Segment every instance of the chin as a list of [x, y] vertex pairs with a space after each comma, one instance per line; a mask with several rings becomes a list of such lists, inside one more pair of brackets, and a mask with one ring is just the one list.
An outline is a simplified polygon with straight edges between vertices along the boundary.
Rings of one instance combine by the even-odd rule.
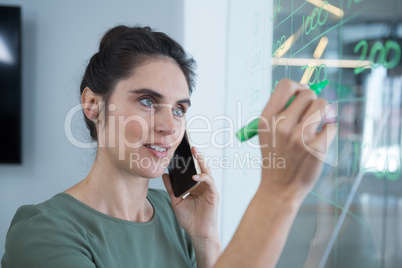
[[147, 174], [146, 177], [150, 179], [153, 179], [161, 177], [165, 170], [165, 169], [160, 168], [160, 169], [153, 171], [155, 170], [151, 170], [146, 173]]
[[149, 178], [149, 179], [161, 177], [165, 171], [171, 160], [173, 152], [169, 152], [168, 156], [158, 158], [146, 151], [138, 151], [136, 152], [131, 152], [126, 155], [126, 159], [129, 160], [125, 163], [132, 173], [136, 174], [144, 178]]

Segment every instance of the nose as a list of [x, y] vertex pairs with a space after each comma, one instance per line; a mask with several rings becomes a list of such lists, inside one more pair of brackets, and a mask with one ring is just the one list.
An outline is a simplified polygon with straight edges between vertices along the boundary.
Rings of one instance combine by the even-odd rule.
[[167, 107], [163, 107], [163, 109], [161, 108], [160, 107], [159, 111], [154, 114], [155, 116], [155, 123], [154, 127], [155, 131], [161, 134], [167, 135], [171, 135], [175, 133], [176, 131], [176, 124], [174, 116], [172, 113], [171, 108]]

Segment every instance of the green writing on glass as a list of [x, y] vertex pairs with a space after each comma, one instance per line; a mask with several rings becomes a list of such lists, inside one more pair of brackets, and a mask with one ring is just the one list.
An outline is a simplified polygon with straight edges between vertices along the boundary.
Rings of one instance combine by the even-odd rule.
[[255, 105], [255, 104], [260, 98], [260, 90], [259, 88], [255, 88], [253, 87], [250, 92], [249, 103], [248, 101], [249, 106], [251, 106]]
[[352, 7], [352, 3], [359, 3], [365, 1], [363, 0], [348, 0], [347, 7], [347, 9], [350, 9]]
[[273, 13], [271, 17], [271, 14], [269, 14], [269, 18], [272, 22], [275, 18], [276, 20], [277, 15], [280, 11], [282, 9], [281, 4], [281, 0], [274, 0], [274, 4], [273, 7], [274, 7], [272, 12], [268, 12], [271, 13]]
[[[306, 65], [300, 68], [303, 70], [306, 69], [307, 71], [307, 77], [309, 77], [308, 84], [310, 85], [322, 82], [322, 81], [327, 80], [327, 66], [324, 64], [319, 65], [321, 66], [312, 66]], [[313, 81], [312, 79], [313, 77]]]
[[285, 46], [286, 37], [287, 36], [283, 35], [281, 37], [276, 43], [274, 42], [272, 46], [273, 50], [272, 56], [274, 57], [275, 56], [279, 53], [279, 49], [282, 50], [283, 50]]
[[255, 12], [253, 16], [252, 26], [253, 28], [253, 35], [257, 35], [259, 28], [260, 20], [259, 13], [257, 12]]
[[254, 54], [252, 55], [251, 62], [251, 66], [252, 70], [256, 68], [258, 65], [262, 63], [262, 52], [263, 51], [259, 50]]
[[[328, 16], [329, 12], [323, 9], [327, 4], [328, 6], [328, 2], [324, 2], [320, 8], [316, 7], [313, 11], [311, 15], [307, 16], [303, 16], [303, 25], [304, 31], [302, 32], [306, 35], [309, 35], [311, 31], [315, 30], [319, 24], [319, 26], [320, 26], [324, 25], [328, 18]], [[324, 11], [325, 15], [322, 15], [323, 11]]]
[[354, 53], [360, 53], [360, 66], [356, 67], [354, 71], [355, 75], [361, 73], [369, 68], [375, 68], [379, 66], [383, 66], [388, 69], [392, 69], [398, 65], [401, 59], [401, 48], [399, 44], [394, 41], [390, 40], [386, 40], [385, 46], [379, 42], [375, 43], [370, 50], [369, 57], [369, 64], [363, 64], [363, 62], [366, 58], [369, 48], [368, 42], [365, 40], [360, 40], [356, 45], [354, 49]]
[[272, 89], [271, 88], [271, 93], [272, 93], [278, 84], [279, 82], [277, 79], [276, 81]]
[[[402, 172], [401, 167], [401, 161], [400, 156], [387, 153], [385, 155], [376, 150], [372, 156], [372, 150], [370, 145], [366, 144], [361, 147], [362, 151], [362, 160], [359, 159], [359, 155], [360, 145], [358, 142], [354, 142], [353, 172], [356, 172], [360, 161], [363, 163], [362, 171], [365, 173], [372, 173], [378, 178], [385, 178], [391, 181], [395, 181], [399, 179]], [[381, 160], [385, 161], [378, 167], [372, 167], [374, 166], [366, 167], [370, 159], [372, 163], [376, 163]]]

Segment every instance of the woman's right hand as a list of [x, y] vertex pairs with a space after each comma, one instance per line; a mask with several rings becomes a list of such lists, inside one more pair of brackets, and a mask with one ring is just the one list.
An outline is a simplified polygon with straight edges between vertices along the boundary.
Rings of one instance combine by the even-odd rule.
[[[318, 123], [309, 125], [303, 129], [303, 124], [310, 115], [327, 105], [326, 101], [317, 97], [313, 91], [298, 83], [288, 80], [281, 80], [263, 111], [259, 121], [259, 137], [263, 159], [261, 184], [249, 205], [231, 241], [217, 262], [215, 267], [275, 267], [283, 248], [301, 202], [313, 186], [321, 171], [323, 163], [309, 152], [304, 146], [309, 147], [320, 152], [326, 151], [336, 134], [336, 129], [331, 125], [324, 126], [321, 132], [316, 133], [321, 121], [319, 116]], [[281, 156], [285, 160], [285, 167], [276, 164], [270, 168], [265, 160], [275, 158], [276, 162]], [[295, 94], [297, 95], [291, 104], [285, 108], [290, 98]]]
[[[322, 120], [320, 115], [316, 123], [303, 125], [310, 116], [314, 114], [314, 120], [320, 113], [316, 111], [320, 111], [328, 104], [324, 99], [318, 98], [316, 94], [306, 85], [302, 85], [293, 81], [285, 79], [278, 83], [267, 104], [263, 111], [259, 121], [259, 138], [263, 160], [262, 173], [262, 177], [260, 189], [280, 198], [283, 198], [288, 201], [294, 201], [299, 205], [311, 189], [321, 173], [323, 162], [307, 150], [308, 147], [325, 155], [337, 132], [335, 125], [324, 125], [321, 131], [316, 132]], [[271, 158], [275, 158], [277, 163], [281, 156], [284, 160], [284, 166], [267, 166], [267, 159]], [[293, 95], [297, 95], [291, 104], [286, 108], [285, 107], [289, 100]]]

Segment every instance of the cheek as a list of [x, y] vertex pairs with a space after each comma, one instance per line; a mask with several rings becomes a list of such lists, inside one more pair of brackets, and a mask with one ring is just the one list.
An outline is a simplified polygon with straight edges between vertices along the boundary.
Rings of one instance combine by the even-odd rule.
[[184, 136], [186, 129], [186, 124], [184, 120], [177, 124], [177, 125], [175, 129], [175, 133], [172, 135], [171, 146], [173, 146], [176, 148], [178, 147]]
[[143, 116], [134, 114], [124, 114], [116, 112], [109, 114], [108, 119], [108, 123], [106, 131], [107, 139], [110, 143], [113, 139], [116, 145], [121, 144], [144, 142], [148, 139], [150, 127], [149, 123], [146, 116]]
[[131, 143], [137, 142], [141, 142], [145, 143], [149, 138], [150, 131], [151, 127], [148, 121], [143, 118], [144, 117], [136, 116], [132, 116], [129, 118], [127, 118], [125, 122], [120, 124], [120, 130], [119, 128], [120, 137], [124, 138], [124, 135], [127, 141]]
[[171, 147], [172, 151], [175, 151], [180, 144], [184, 136], [185, 130], [185, 128], [183, 127], [178, 127], [176, 130], [175, 134], [172, 135], [172, 138], [170, 142]]

